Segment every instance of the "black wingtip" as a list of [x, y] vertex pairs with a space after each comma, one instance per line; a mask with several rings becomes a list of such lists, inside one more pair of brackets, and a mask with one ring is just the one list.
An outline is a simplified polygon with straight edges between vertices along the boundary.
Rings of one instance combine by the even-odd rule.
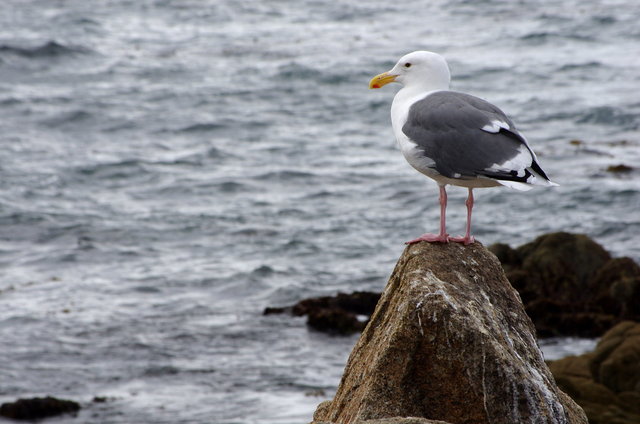
[[550, 181], [550, 180], [544, 171], [535, 160], [534, 160], [530, 168], [537, 174], [543, 178], [548, 181]]

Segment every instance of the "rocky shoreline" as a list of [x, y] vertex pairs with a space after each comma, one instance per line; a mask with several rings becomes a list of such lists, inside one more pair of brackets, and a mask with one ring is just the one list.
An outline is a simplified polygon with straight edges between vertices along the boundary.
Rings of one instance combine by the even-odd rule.
[[[365, 292], [344, 293], [302, 300], [293, 306], [265, 308], [264, 315], [283, 313], [307, 317], [309, 328], [337, 335], [363, 332], [350, 357], [335, 398], [320, 404], [314, 416], [314, 424], [417, 424], [541, 422], [554, 423], [586, 423], [599, 424], [630, 424], [640, 422], [640, 267], [630, 258], [614, 258], [601, 246], [584, 235], [552, 232], [515, 249], [502, 243], [484, 248], [479, 242], [469, 246], [420, 243], [406, 248], [383, 293]], [[81, 408], [77, 402], [47, 397], [18, 400], [0, 405], [0, 416], [18, 420], [34, 420], [62, 414], [75, 414]], [[565, 336], [602, 337], [594, 351], [545, 363], [535, 337]]]
[[[521, 304], [533, 323], [537, 337], [568, 336], [603, 337], [594, 352], [549, 363], [558, 387], [570, 395], [583, 407], [592, 423], [630, 424], [640, 422], [640, 364], [640, 340], [638, 327], [640, 320], [640, 267], [631, 258], [613, 258], [601, 245], [584, 235], [561, 232], [544, 235], [516, 249], [502, 243], [487, 247], [498, 259], [510, 284], [517, 290]], [[315, 330], [341, 335], [361, 331], [368, 322], [363, 317], [374, 315], [375, 301], [381, 294], [370, 292], [357, 292], [352, 294], [340, 293], [336, 296], [306, 299], [293, 306], [282, 308], [267, 308], [264, 313], [288, 313], [307, 316], [309, 326]], [[596, 369], [604, 363], [609, 375], [616, 375], [633, 387], [629, 390], [621, 390], [618, 385], [610, 386]], [[457, 262], [448, 261], [450, 269], [459, 272], [466, 266], [464, 257], [459, 257]], [[594, 358], [601, 358], [607, 355], [607, 359], [596, 363]], [[612, 348], [611, 337], [616, 339], [616, 348]], [[427, 270], [439, 263], [425, 264]], [[420, 420], [415, 422], [435, 422]]]
[[[629, 257], [613, 258], [601, 245], [584, 235], [559, 232], [542, 235], [531, 242], [514, 249], [505, 244], [498, 243], [487, 247], [499, 259], [512, 286], [518, 291], [527, 313], [534, 323], [537, 336], [541, 338], [563, 336], [598, 337], [618, 323], [627, 320], [640, 321], [640, 266]], [[341, 335], [350, 334], [361, 331], [366, 323], [358, 315], [370, 316], [381, 293], [374, 292], [354, 292], [304, 299], [294, 305], [286, 307], [267, 307], [263, 314], [289, 313], [295, 316], [308, 316], [307, 324], [315, 330]]]

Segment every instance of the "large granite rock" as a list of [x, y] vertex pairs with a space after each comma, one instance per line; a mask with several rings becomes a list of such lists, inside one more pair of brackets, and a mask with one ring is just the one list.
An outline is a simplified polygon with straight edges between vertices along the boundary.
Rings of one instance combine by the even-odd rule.
[[321, 404], [314, 415], [314, 423], [364, 424], [371, 420], [376, 423], [427, 423], [439, 420], [449, 423], [587, 423], [584, 413], [571, 399], [558, 389], [536, 343], [533, 324], [526, 314], [518, 294], [507, 281], [499, 261], [479, 243], [470, 245], [418, 243], [407, 247], [396, 267], [368, 324], [351, 354], [335, 397], [332, 401]]
[[619, 324], [606, 333], [599, 342], [594, 352], [578, 356], [570, 356], [550, 363], [550, 368], [559, 386], [576, 400], [584, 409], [591, 424], [640, 424], [640, 323], [626, 321]]
[[509, 280], [521, 295], [527, 312], [535, 324], [539, 336], [544, 337], [567, 335], [590, 337], [600, 336], [614, 325], [624, 320], [640, 320], [640, 267], [630, 258], [614, 258], [600, 245], [585, 235], [560, 232], [542, 235], [531, 242], [514, 249], [504, 244], [493, 245], [488, 248], [498, 256]]

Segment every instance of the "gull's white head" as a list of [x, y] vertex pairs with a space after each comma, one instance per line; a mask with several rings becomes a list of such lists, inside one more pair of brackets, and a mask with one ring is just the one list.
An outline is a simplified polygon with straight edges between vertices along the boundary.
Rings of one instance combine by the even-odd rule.
[[445, 90], [449, 88], [450, 78], [450, 72], [447, 63], [443, 57], [438, 54], [427, 51], [415, 51], [402, 57], [390, 71], [375, 76], [369, 83], [369, 88], [380, 88], [385, 85], [392, 82], [398, 82], [406, 87], [410, 87], [426, 91], [439, 90]]

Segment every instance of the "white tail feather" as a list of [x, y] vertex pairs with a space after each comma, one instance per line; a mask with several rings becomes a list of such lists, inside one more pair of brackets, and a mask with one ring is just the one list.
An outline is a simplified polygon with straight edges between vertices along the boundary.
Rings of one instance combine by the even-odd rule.
[[501, 180], [497, 180], [495, 181], [504, 186], [518, 190], [523, 191], [528, 191], [532, 189], [533, 185], [525, 183], [513, 181]]

